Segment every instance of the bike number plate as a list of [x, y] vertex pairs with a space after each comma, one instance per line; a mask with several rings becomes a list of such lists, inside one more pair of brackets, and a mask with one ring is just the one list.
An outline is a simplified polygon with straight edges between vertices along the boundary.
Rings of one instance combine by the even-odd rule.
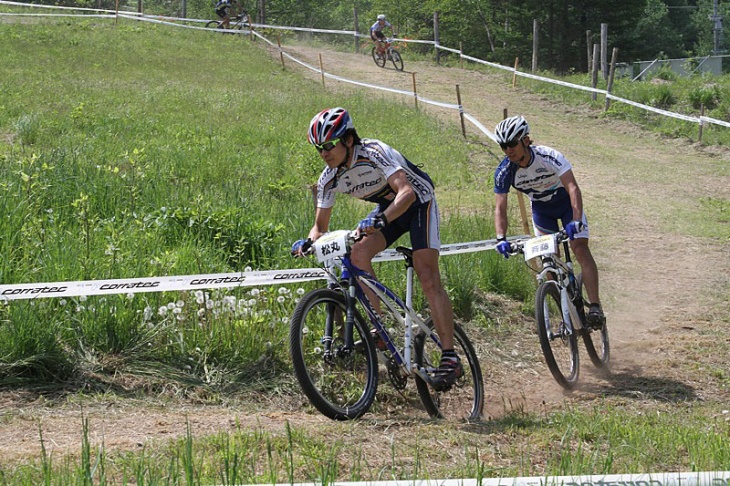
[[347, 249], [347, 237], [350, 231], [346, 230], [340, 230], [324, 234], [312, 244], [315, 251], [317, 260], [321, 263], [346, 255]]
[[556, 242], [553, 235], [544, 235], [539, 237], [533, 238], [525, 242], [523, 249], [525, 260], [529, 260], [540, 256], [557, 253], [556, 248]]

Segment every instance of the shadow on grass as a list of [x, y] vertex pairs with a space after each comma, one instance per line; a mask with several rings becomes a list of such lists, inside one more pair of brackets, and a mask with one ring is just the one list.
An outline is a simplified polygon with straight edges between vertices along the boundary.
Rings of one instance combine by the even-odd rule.
[[699, 400], [694, 387], [671, 378], [641, 375], [637, 370], [624, 370], [620, 372], [603, 373], [599, 371], [591, 371], [602, 380], [594, 383], [585, 383], [580, 386], [580, 391], [607, 397], [611, 396], [634, 399], [647, 399], [670, 403], [686, 402]]

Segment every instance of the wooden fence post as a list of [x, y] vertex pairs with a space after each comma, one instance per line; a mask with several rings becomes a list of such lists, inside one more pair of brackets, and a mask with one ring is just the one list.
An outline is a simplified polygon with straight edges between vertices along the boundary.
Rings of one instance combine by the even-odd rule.
[[602, 23], [601, 26], [601, 72], [602, 70], [604, 80], [607, 80], [608, 76], [607, 42], [608, 30], [608, 23]]
[[439, 63], [440, 52], [438, 48], [440, 44], [439, 27], [439, 12], [435, 11], [433, 16], [434, 20], [434, 40], [435, 60], [438, 65]]
[[359, 24], [358, 9], [356, 4], [354, 7], [354, 28], [355, 34], [354, 36], [355, 52], [358, 53], [360, 52], [360, 45], [358, 33], [359, 33]]
[[459, 108], [459, 112], [462, 134], [466, 139], [465, 127], [464, 116], [464, 112], [461, 100], [460, 92], [460, 88], [458, 84], [454, 86], [456, 87], [457, 102]]
[[[593, 49], [593, 53], [592, 76], [592, 88], [597, 88], [599, 65], [599, 45], [594, 43]], [[591, 96], [593, 101], [597, 101], [597, 95], [594, 91]]]
[[538, 43], [539, 26], [539, 22], [536, 18], [533, 21], [533, 47], [531, 72], [537, 72], [538, 59], [539, 41]]
[[321, 52], [319, 55], [319, 60], [320, 66], [321, 76], [323, 87], [327, 87], [325, 85], [325, 77], [324, 73], [322, 57]]
[[513, 76], [512, 83], [512, 87], [515, 88], [516, 86], [517, 71], [519, 62], [519, 58], [517, 57], [516, 56], [515, 60]]
[[416, 85], [416, 72], [412, 72], [412, 82], [414, 97], [415, 108], [418, 109], [418, 99]]
[[279, 50], [281, 63], [282, 65], [282, 69], [285, 69], [284, 57], [283, 52], [281, 45], [280, 38], [280, 34], [277, 33], [277, 43]]
[[592, 46], [591, 31], [589, 30], [586, 31], [587, 54], [587, 72], [591, 72], [592, 66], [592, 55], [591, 48]]
[[610, 72], [606, 90], [607, 92], [605, 103], [605, 111], [608, 111], [610, 104], [610, 99], [608, 95], [611, 93], [613, 83], [615, 74], [615, 68], [617, 60], [618, 52], [618, 48], [615, 47], [613, 50], [610, 68]]
[[[698, 142], [702, 142], [703, 128], [704, 123], [701, 118], [699, 124], [698, 138]], [[704, 103], [702, 103], [700, 109], [700, 117], [703, 117], [705, 113], [705, 107]]]

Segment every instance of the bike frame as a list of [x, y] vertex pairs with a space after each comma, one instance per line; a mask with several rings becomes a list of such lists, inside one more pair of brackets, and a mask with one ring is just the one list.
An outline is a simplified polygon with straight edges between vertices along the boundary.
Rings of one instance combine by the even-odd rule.
[[[414, 268], [410, 259], [406, 257], [407, 264], [406, 281], [406, 299], [405, 303], [391, 290], [367, 272], [354, 265], [348, 256], [341, 257], [340, 262], [342, 269], [341, 275], [338, 280], [332, 269], [325, 269], [332, 279], [332, 286], [343, 291], [347, 300], [347, 317], [345, 323], [345, 347], [354, 348], [353, 335], [355, 305], [358, 300], [365, 310], [371, 323], [385, 343], [388, 349], [404, 375], [412, 375], [415, 371], [425, 382], [430, 382], [427, 371], [413, 362], [412, 349], [414, 323], [424, 332], [429, 333], [432, 340], [441, 348], [441, 343], [412, 308]], [[383, 324], [364, 290], [365, 286], [379, 297], [384, 304], [389, 306], [393, 315], [398, 317], [398, 323], [404, 327], [404, 343], [403, 354], [398, 350], [392, 338]], [[329, 351], [334, 330], [334, 321], [327, 323], [325, 341], [325, 351]], [[392, 308], [390, 301], [394, 302], [398, 308]], [[347, 280], [347, 287], [343, 284], [343, 280]]]
[[[565, 262], [556, 253], [542, 258], [543, 270], [537, 274], [537, 279], [538, 283], [545, 283], [556, 286], [559, 291], [561, 299], [561, 308], [564, 321], [570, 333], [583, 327], [583, 320], [578, 311], [573, 301], [574, 290], [570, 288], [575, 281], [568, 243], [564, 241], [563, 246], [566, 256]], [[555, 278], [553, 279], [547, 278], [551, 273]]]

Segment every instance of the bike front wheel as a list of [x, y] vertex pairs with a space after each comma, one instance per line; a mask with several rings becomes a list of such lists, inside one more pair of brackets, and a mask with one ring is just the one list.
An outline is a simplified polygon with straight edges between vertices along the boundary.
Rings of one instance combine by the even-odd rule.
[[402, 59], [398, 51], [391, 49], [389, 53], [390, 57], [391, 60], [396, 70], [401, 71], [403, 71], [404, 67], [404, 64]]
[[295, 375], [304, 393], [315, 408], [327, 417], [336, 420], [346, 420], [358, 418], [367, 412], [374, 401], [378, 382], [378, 366], [375, 346], [361, 315], [355, 310], [353, 330], [353, 347], [344, 342], [347, 306], [345, 296], [340, 292], [328, 289], [316, 289], [305, 295], [296, 306], [290, 323], [290, 351]]
[[[600, 329], [589, 329], [586, 326], [581, 334], [588, 354], [593, 364], [598, 368], [607, 371], [610, 358], [610, 348], [607, 325], [605, 322]], [[582, 274], [579, 274], [576, 278], [576, 286], [581, 291], [583, 298], [583, 302], [588, 302]]]
[[[462, 361], [464, 373], [448, 391], [440, 392], [436, 391], [417, 375], [415, 380], [419, 395], [424, 406], [429, 415], [435, 418], [441, 418], [470, 421], [478, 420], [482, 414], [484, 402], [484, 389], [481, 370], [477, 355], [469, 339], [460, 325], [454, 323], [454, 349]], [[428, 335], [420, 330], [414, 340], [415, 362], [421, 367], [432, 370], [439, 366], [441, 355], [441, 348], [438, 342], [433, 322], [430, 318], [425, 322], [431, 331]]]
[[560, 289], [552, 282], [544, 282], [538, 286], [535, 303], [538, 334], [542, 351], [547, 365], [555, 380], [565, 389], [572, 389], [579, 378], [579, 357], [576, 334], [572, 326], [564, 321], [561, 304]]
[[384, 67], [386, 62], [386, 56], [379, 52], [379, 51], [376, 45], [372, 49], [371, 54], [373, 59], [375, 63], [378, 67]]

